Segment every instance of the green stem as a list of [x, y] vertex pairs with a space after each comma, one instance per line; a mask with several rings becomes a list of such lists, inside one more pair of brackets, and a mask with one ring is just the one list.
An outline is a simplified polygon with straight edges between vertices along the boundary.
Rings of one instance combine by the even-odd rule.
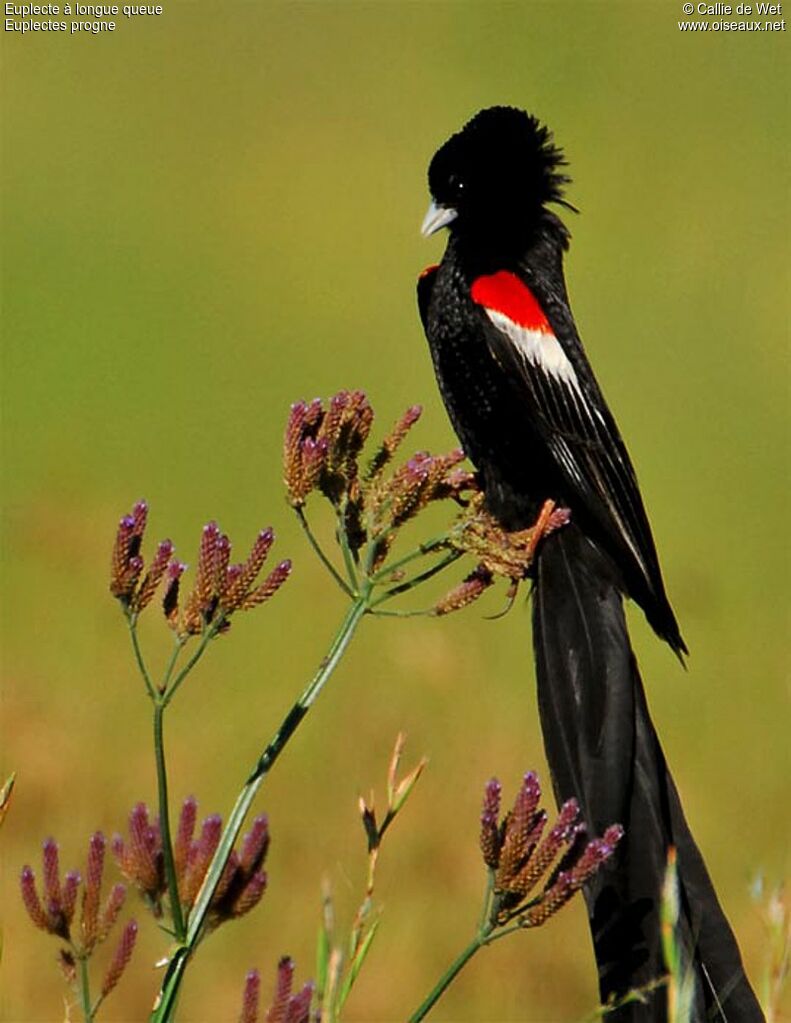
[[312, 531], [302, 508], [296, 508], [296, 514], [310, 544], [324, 566], [336, 582], [349, 597], [353, 596], [352, 590], [323, 551]]
[[488, 870], [487, 885], [484, 897], [481, 915], [476, 936], [445, 972], [431, 992], [418, 1009], [409, 1019], [408, 1023], [420, 1023], [467, 963], [479, 949], [493, 942], [506, 933], [498, 930], [491, 920], [492, 902], [494, 895], [494, 871]]
[[232, 809], [215, 853], [189, 916], [186, 937], [171, 960], [149, 1023], [166, 1023], [172, 1019], [183, 976], [190, 957], [199, 941], [210, 904], [228, 858], [252, 803], [264, 779], [326, 683], [346, 649], [362, 617], [369, 609], [370, 587], [366, 586], [360, 596], [352, 602], [330, 647], [313, 678], [285, 717], [280, 727], [266, 747], [244, 785]]
[[159, 821], [165, 872], [167, 881], [171, 913], [175, 935], [177, 941], [183, 941], [185, 936], [185, 925], [178, 890], [178, 881], [174, 859], [170, 825], [166, 762], [164, 746], [163, 725], [165, 703], [159, 700], [154, 707], [154, 743], [156, 763], [159, 812]]
[[167, 689], [178, 659], [180, 653], [184, 646], [186, 640], [177, 635], [173, 638], [175, 639], [173, 651], [169, 660], [161, 683], [159, 689], [159, 693], [164, 693]]
[[155, 688], [151, 679], [144, 661], [137, 633], [137, 620], [135, 615], [130, 615], [127, 620], [133, 649], [137, 665], [142, 676], [149, 696], [152, 700], [156, 701], [156, 695]]
[[[179, 672], [167, 691], [161, 696], [161, 703], [163, 708], [168, 706], [179, 687], [206, 650], [209, 643], [217, 634], [224, 620], [221, 615], [217, 620], [206, 626], [196, 650], [184, 666]], [[173, 668], [169, 666], [168, 674]], [[176, 658], [171, 658], [173, 663]]]
[[394, 562], [388, 563], [377, 572], [371, 575], [371, 580], [375, 583], [379, 583], [384, 579], [390, 577], [397, 571], [413, 561], [443, 546], [448, 540], [450, 533], [444, 533], [422, 544]]
[[389, 589], [371, 604], [372, 609], [376, 608], [382, 603], [426, 581], [442, 571], [461, 556], [461, 552], [453, 551], [434, 565], [420, 574]]
[[355, 593], [358, 589], [357, 568], [353, 554], [349, 546], [342, 509], [336, 508], [337, 524], [337, 541], [341, 549], [347, 574]]
[[479, 923], [479, 933], [483, 932], [491, 915], [491, 905], [493, 896], [495, 872], [490, 868], [487, 872], [487, 885]]
[[426, 608], [406, 611], [396, 610], [382, 610], [379, 608], [371, 611], [372, 616], [376, 617], [405, 618], [430, 617], [435, 617], [437, 612], [432, 608]]
[[487, 928], [482, 928], [470, 943], [444, 973], [434, 988], [413, 1015], [409, 1017], [408, 1023], [420, 1023], [440, 998], [447, 988], [470, 960], [488, 941], [491, 930], [491, 926], [487, 924]]
[[84, 1023], [92, 1023], [94, 1016], [94, 1010], [91, 1005], [89, 979], [87, 956], [83, 955], [78, 956], [80, 967], [80, 993]]

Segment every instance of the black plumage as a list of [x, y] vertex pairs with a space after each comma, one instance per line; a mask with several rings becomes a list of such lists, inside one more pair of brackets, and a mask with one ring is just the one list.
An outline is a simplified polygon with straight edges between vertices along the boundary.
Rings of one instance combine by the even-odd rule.
[[[603, 999], [622, 996], [629, 988], [648, 983], [664, 973], [659, 936], [659, 899], [668, 846], [678, 847], [683, 913], [681, 934], [687, 965], [696, 972], [695, 1018], [761, 1019], [760, 1011], [742, 969], [738, 949], [688, 827], [649, 714], [623, 616], [622, 593], [636, 600], [659, 636], [681, 657], [687, 651], [664, 587], [655, 546], [631, 461], [583, 350], [570, 309], [562, 270], [570, 235], [550, 204], [566, 205], [564, 160], [546, 128], [523, 111], [498, 106], [481, 112], [437, 151], [428, 170], [432, 204], [423, 226], [425, 234], [448, 226], [451, 235], [441, 264], [424, 272], [418, 284], [418, 303], [444, 403], [463, 446], [481, 474], [489, 508], [508, 529], [530, 526], [548, 497], [571, 509], [571, 524], [540, 545], [535, 573], [533, 630], [539, 704], [546, 749], [557, 798], [579, 797], [589, 828], [597, 833], [614, 820], [624, 825], [627, 838], [615, 858], [586, 891]], [[664, 995], [660, 992], [646, 1004], [623, 1007], [618, 1019], [665, 1019]]]

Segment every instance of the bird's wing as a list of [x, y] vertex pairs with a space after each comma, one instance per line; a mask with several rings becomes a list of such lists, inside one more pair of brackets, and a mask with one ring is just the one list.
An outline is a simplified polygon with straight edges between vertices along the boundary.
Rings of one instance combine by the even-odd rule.
[[417, 296], [419, 312], [424, 329], [424, 331], [428, 332], [428, 312], [436, 276], [439, 266], [435, 264], [428, 267], [422, 271], [418, 279], [417, 288]]
[[661, 583], [656, 552], [633, 468], [611, 414], [593, 381], [592, 371], [578, 372], [580, 355], [572, 362], [534, 294], [518, 275], [502, 271], [473, 280], [470, 296], [480, 315], [489, 351], [511, 383], [549, 449], [567, 485], [569, 500], [575, 499], [593, 518], [597, 527], [614, 543], [630, 552], [649, 590], [658, 596], [655, 588]]

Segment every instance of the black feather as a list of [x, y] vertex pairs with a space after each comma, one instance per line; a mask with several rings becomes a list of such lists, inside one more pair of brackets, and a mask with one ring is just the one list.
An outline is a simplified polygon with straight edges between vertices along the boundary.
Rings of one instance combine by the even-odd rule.
[[[562, 263], [570, 236], [547, 204], [563, 201], [565, 159], [544, 127], [524, 112], [502, 107], [482, 111], [440, 149], [430, 164], [429, 181], [435, 203], [449, 208], [450, 239], [442, 263], [421, 278], [417, 298], [443, 399], [462, 444], [482, 478], [488, 507], [507, 529], [529, 526], [548, 497], [571, 508], [571, 525], [546, 539], [539, 549], [534, 590], [534, 640], [539, 706], [547, 755], [558, 800], [577, 797], [591, 835], [616, 822], [625, 826], [625, 840], [586, 892], [602, 998], [621, 997], [632, 989], [655, 981], [665, 973], [660, 946], [659, 900], [669, 844], [676, 845], [682, 903], [679, 942], [695, 986], [694, 1020], [753, 1021], [763, 1017], [742, 968], [739, 951], [686, 821], [651, 720], [624, 619], [622, 593], [638, 601], [656, 632], [681, 656], [686, 649], [664, 586], [654, 542], [631, 460], [584, 352], [569, 305]], [[562, 352], [531, 349], [532, 340], [472, 298], [477, 281], [503, 273], [532, 311], [536, 303]], [[666, 1021], [666, 998], [662, 990], [644, 1004], [635, 1002], [617, 1012], [617, 1021]]]
[[[676, 847], [681, 901], [678, 940], [685, 966], [695, 981], [692, 1019], [747, 1023], [764, 1018], [744, 973], [738, 947], [683, 812], [681, 803], [649, 714], [643, 686], [626, 631], [621, 598], [598, 551], [573, 525], [546, 540], [539, 558], [533, 604], [534, 645], [539, 706], [546, 750], [558, 803], [574, 795], [579, 800], [588, 830], [598, 835], [612, 820], [623, 824], [626, 833], [616, 853], [585, 889], [603, 1001], [656, 980], [666, 972], [661, 947], [660, 903], [667, 848]], [[631, 1003], [609, 1016], [616, 1023], [666, 1019], [666, 993], [660, 989], [646, 1005]]]

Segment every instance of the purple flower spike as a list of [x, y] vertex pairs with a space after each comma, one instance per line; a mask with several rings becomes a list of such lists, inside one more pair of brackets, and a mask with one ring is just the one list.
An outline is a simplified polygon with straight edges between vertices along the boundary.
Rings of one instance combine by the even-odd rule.
[[124, 929], [102, 985], [101, 992], [102, 998], [106, 998], [116, 986], [128, 964], [133, 952], [137, 936], [138, 927], [136, 922], [133, 920], [128, 923]]
[[59, 875], [59, 864], [58, 847], [54, 839], [50, 838], [43, 843], [43, 880], [45, 901], [55, 912], [59, 911], [61, 904], [61, 895]]
[[83, 947], [87, 950], [92, 949], [98, 938], [98, 923], [105, 850], [106, 845], [104, 837], [101, 832], [97, 832], [90, 838], [86, 875], [86, 881], [83, 895], [81, 925], [82, 941]]
[[262, 815], [255, 818], [250, 832], [244, 836], [240, 856], [240, 867], [248, 875], [259, 868], [266, 856], [270, 841], [268, 819], [266, 815]]
[[297, 995], [291, 995], [295, 969], [294, 964], [290, 957], [284, 956], [278, 964], [277, 981], [274, 997], [266, 1018], [267, 1023], [309, 1023], [309, 1013], [314, 987], [312, 983], [306, 984]]
[[178, 605], [179, 601], [180, 579], [187, 566], [182, 562], [175, 560], [168, 563], [166, 575], [166, 587], [162, 605], [165, 616], [171, 626], [175, 628], [177, 626], [179, 610]]
[[139, 555], [135, 555], [129, 559], [128, 566], [129, 575], [136, 579], [142, 571], [144, 564], [143, 558]]
[[385, 466], [389, 463], [404, 440], [409, 431], [419, 419], [422, 413], [422, 406], [414, 405], [407, 409], [391, 430], [385, 437], [380, 448], [374, 456], [370, 464], [367, 475], [368, 479], [375, 479], [380, 476]]
[[480, 846], [485, 865], [491, 869], [496, 869], [498, 863], [500, 851], [500, 840], [498, 820], [500, 810], [501, 786], [497, 778], [492, 778], [486, 785], [481, 816]]
[[231, 916], [240, 917], [251, 911], [260, 901], [267, 887], [268, 877], [265, 871], [256, 871], [249, 878], [231, 906]]
[[295, 967], [292, 958], [285, 956], [280, 959], [278, 964], [276, 990], [272, 1004], [267, 1014], [267, 1023], [286, 1023]]
[[286, 1019], [286, 1023], [309, 1023], [309, 1013], [314, 991], [314, 983], [308, 982], [303, 987], [300, 992], [292, 997]]
[[[547, 815], [539, 806], [541, 791], [537, 775], [529, 771], [524, 777], [510, 813], [498, 824], [500, 805], [500, 786], [494, 779], [486, 786], [481, 823], [481, 846], [486, 866], [495, 871], [494, 890], [490, 921], [495, 926], [502, 926], [515, 919], [524, 927], [538, 927], [562, 907], [612, 853], [624, 830], [617, 824], [609, 827], [601, 838], [588, 842], [577, 801], [571, 798], [563, 804], [551, 829], [545, 834]], [[543, 877], [543, 892], [527, 902], [528, 896]]]
[[494, 582], [494, 578], [491, 572], [481, 564], [459, 584], [453, 588], [434, 605], [433, 613], [437, 615], [445, 615], [468, 606], [479, 598]]
[[184, 800], [181, 810], [176, 838], [174, 845], [174, 858], [177, 876], [182, 876], [187, 863], [197, 817], [197, 802], [195, 797], [191, 796]]
[[163, 540], [158, 546], [157, 551], [145, 576], [130, 601], [130, 609], [138, 614], [150, 603], [168, 567], [169, 561], [173, 553], [174, 545], [170, 540]]
[[22, 898], [26, 909], [33, 923], [42, 930], [50, 932], [50, 921], [40, 902], [35, 883], [35, 874], [29, 866], [25, 866], [21, 872], [20, 883]]
[[106, 900], [99, 917], [97, 938], [97, 942], [105, 940], [115, 923], [125, 902], [126, 889], [123, 884], [117, 883], [111, 890]]
[[[301, 507], [315, 485], [317, 473], [320, 466], [308, 464], [314, 452], [317, 432], [321, 427], [325, 414], [320, 400], [316, 399], [308, 405], [299, 401], [292, 406], [285, 433], [283, 454], [284, 480], [289, 500], [293, 507]], [[306, 447], [308, 439], [311, 443]]]
[[141, 802], [136, 805], [129, 817], [130, 848], [135, 876], [134, 880], [142, 890], [153, 897], [160, 891], [160, 873], [157, 862], [158, 844], [158, 834], [150, 825], [147, 807]]
[[142, 536], [146, 525], [148, 514], [148, 504], [143, 498], [134, 505], [132, 516], [133, 520], [133, 531], [137, 536]]
[[262, 584], [248, 593], [240, 605], [241, 609], [249, 609], [269, 600], [286, 581], [291, 573], [292, 563], [290, 559], [286, 559], [278, 564], [269, 574]]
[[[61, 950], [59, 961], [67, 980], [72, 974], [77, 960], [90, 957], [96, 945], [106, 938], [117, 917], [124, 902], [125, 890], [123, 885], [116, 885], [101, 911], [99, 907], [106, 842], [101, 832], [97, 832], [90, 838], [81, 904], [80, 928], [72, 928], [75, 916], [82, 877], [78, 871], [68, 871], [61, 882], [59, 875], [58, 846], [52, 838], [43, 844], [43, 900], [37, 894], [34, 874], [30, 867], [24, 867], [20, 880], [22, 898], [31, 919], [36, 926], [69, 943], [69, 948]], [[120, 839], [117, 843], [120, 861], [127, 854]]]
[[185, 905], [191, 905], [199, 889], [221, 837], [222, 821], [219, 815], [212, 815], [204, 820], [199, 836], [191, 845], [180, 888]]
[[243, 567], [242, 577], [245, 588], [249, 588], [255, 580], [264, 564], [274, 541], [274, 531], [270, 526], [259, 532], [249, 556]]
[[242, 1009], [239, 1018], [239, 1023], [258, 1023], [258, 1018], [260, 994], [260, 976], [257, 970], [251, 970], [246, 976], [243, 994]]
[[81, 881], [81, 877], [78, 871], [69, 871], [66, 875], [62, 890], [62, 911], [65, 921], [67, 927], [70, 927], [75, 912], [78, 889]]
[[221, 836], [222, 822], [220, 815], [214, 814], [206, 818], [203, 824], [198, 842], [198, 848], [200, 857], [206, 860], [207, 865], [210, 860], [213, 856]]

